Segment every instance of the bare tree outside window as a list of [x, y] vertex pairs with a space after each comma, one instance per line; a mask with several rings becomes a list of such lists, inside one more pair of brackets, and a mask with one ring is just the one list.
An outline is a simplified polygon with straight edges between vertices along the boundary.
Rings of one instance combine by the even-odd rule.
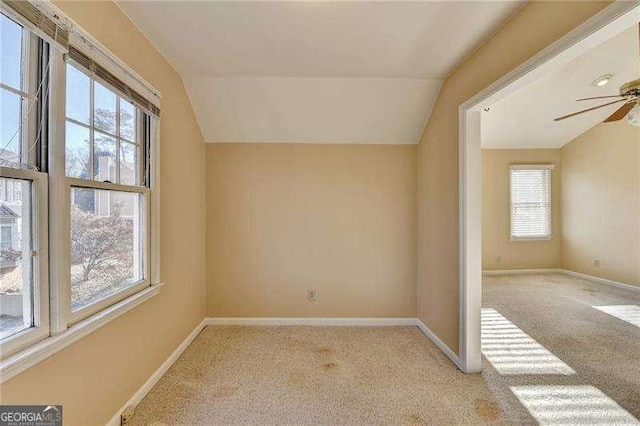
[[[87, 187], [72, 187], [70, 216], [71, 222], [71, 304], [74, 311], [119, 291], [143, 279], [142, 267], [140, 193], [93, 188]], [[78, 179], [131, 186], [138, 184], [139, 149], [137, 126], [138, 109], [107, 86], [89, 76], [72, 65], [67, 64], [67, 79], [66, 175]]]
[[[77, 308], [109, 295], [142, 279], [139, 262], [138, 226], [134, 217], [125, 215], [126, 203], [136, 203], [137, 194], [79, 188], [73, 188], [74, 199], [83, 201], [71, 205], [71, 283], [72, 309]], [[94, 200], [95, 208], [87, 209], [86, 200]]]

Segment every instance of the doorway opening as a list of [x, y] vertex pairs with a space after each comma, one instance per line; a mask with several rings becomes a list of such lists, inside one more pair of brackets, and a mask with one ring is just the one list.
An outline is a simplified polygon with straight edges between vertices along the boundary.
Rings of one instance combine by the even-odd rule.
[[[640, 411], [626, 396], [630, 383], [605, 382], [599, 374], [615, 377], [617, 369], [627, 372], [636, 351], [633, 333], [640, 332], [640, 193], [640, 129], [629, 114], [637, 103], [636, 96], [574, 102], [578, 98], [615, 95], [620, 85], [640, 78], [639, 4], [618, 1], [459, 107], [460, 231], [460, 341], [459, 368], [468, 373], [481, 372], [504, 404], [517, 404], [520, 408], [511, 411], [524, 413], [517, 421], [535, 420], [544, 423], [569, 414], [561, 401], [578, 398], [586, 403], [571, 413], [575, 422], [607, 419], [619, 422], [634, 421]], [[591, 111], [554, 122], [554, 118], [591, 107]], [[617, 243], [630, 235], [629, 242]]]

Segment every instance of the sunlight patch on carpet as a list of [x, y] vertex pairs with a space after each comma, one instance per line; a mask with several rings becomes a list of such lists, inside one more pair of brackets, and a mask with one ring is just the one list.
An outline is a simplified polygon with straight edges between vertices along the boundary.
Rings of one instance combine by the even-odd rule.
[[636, 425], [640, 424], [635, 417], [598, 389], [592, 386], [584, 385], [582, 386], [513, 386], [511, 390], [537, 421], [544, 425], [584, 425], [588, 424], [597, 425]]
[[640, 327], [640, 306], [636, 305], [613, 305], [609, 306], [594, 306], [592, 307], [608, 314], [624, 321], [637, 327]]
[[574, 370], [544, 347], [494, 309], [490, 308], [482, 308], [482, 334], [481, 339], [482, 353], [499, 373], [504, 375], [549, 374], [571, 375], [576, 374]]

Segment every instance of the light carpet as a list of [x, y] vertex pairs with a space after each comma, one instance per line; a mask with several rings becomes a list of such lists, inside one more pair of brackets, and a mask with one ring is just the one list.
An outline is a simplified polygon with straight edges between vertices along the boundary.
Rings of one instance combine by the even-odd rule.
[[502, 415], [480, 375], [464, 375], [415, 327], [268, 327], [210, 326], [205, 329], [138, 406], [134, 424], [425, 424], [474, 424], [501, 421]]
[[[505, 374], [498, 371], [501, 367], [499, 363], [493, 364], [485, 358], [483, 364], [483, 375], [509, 421], [515, 424], [634, 424], [640, 416], [640, 328], [628, 321], [631, 306], [640, 306], [640, 293], [593, 282], [561, 274], [485, 276], [483, 280], [483, 304], [485, 311], [493, 309], [574, 370], [576, 374]], [[534, 371], [545, 366], [537, 354], [529, 351], [530, 346], [523, 346], [525, 352], [505, 354], [512, 368], [519, 366]], [[603, 306], [627, 320], [622, 319], [596, 308]], [[505, 340], [505, 349], [511, 343]]]
[[[640, 330], [635, 324], [629, 306], [640, 305], [640, 294], [559, 274], [484, 277], [484, 304], [494, 322], [492, 326], [508, 337], [507, 349], [500, 349], [500, 338], [492, 340], [492, 360], [498, 367], [509, 366], [501, 375], [492, 363], [483, 359], [483, 375], [463, 375], [416, 327], [269, 327], [209, 326], [203, 331], [137, 407], [133, 424], [535, 424], [633, 424], [640, 415]], [[547, 364], [533, 365], [542, 361], [556, 366], [559, 360], [569, 367], [550, 375]], [[525, 345], [516, 346], [520, 338]]]

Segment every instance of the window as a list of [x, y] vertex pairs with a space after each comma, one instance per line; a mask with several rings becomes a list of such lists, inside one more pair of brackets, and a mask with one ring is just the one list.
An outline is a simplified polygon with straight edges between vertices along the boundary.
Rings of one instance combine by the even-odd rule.
[[[142, 80], [74, 24], [72, 35], [54, 21], [70, 22], [47, 8], [47, 3], [12, 2], [3, 4], [0, 16], [0, 159], [0, 371], [4, 380], [14, 372], [11, 362], [22, 363], [26, 357], [13, 355], [29, 347], [27, 358], [42, 359], [32, 345], [54, 335], [59, 336], [81, 335], [88, 326], [96, 327], [156, 293], [159, 282], [159, 222], [151, 207], [158, 208], [158, 170], [154, 165], [160, 97]], [[61, 339], [55, 339], [55, 347], [62, 348]]]
[[[8, 251], [13, 249], [13, 225], [2, 225], [0, 228], [0, 250], [4, 256]], [[1, 214], [6, 215], [3, 211]], [[5, 217], [0, 217], [2, 220]]]
[[34, 311], [32, 298], [33, 288], [31, 253], [32, 249], [32, 242], [30, 235], [32, 230], [31, 199], [31, 184], [28, 180], [16, 179], [0, 179], [4, 181], [10, 181], [14, 184], [25, 186], [24, 197], [16, 198], [9, 202], [0, 199], [0, 306], [2, 315], [0, 317], [0, 337], [8, 337], [33, 326]]
[[71, 222], [71, 306], [74, 311], [128, 287], [143, 280], [145, 276], [143, 269], [141, 215], [141, 197], [138, 193], [100, 190], [72, 187]]
[[144, 240], [146, 236], [144, 198], [148, 190], [141, 182], [141, 170], [146, 169], [145, 158], [141, 153], [141, 139], [148, 121], [141, 117], [146, 114], [112, 89], [69, 60], [66, 65], [66, 103], [65, 172], [70, 185], [70, 252], [71, 312], [86, 310], [78, 318], [95, 311], [86, 307], [133, 286], [146, 283]]
[[551, 194], [551, 173], [554, 167], [553, 165], [511, 165], [510, 170], [511, 214], [511, 239], [552, 239]]
[[29, 98], [29, 94], [24, 91], [23, 82], [23, 30], [21, 26], [4, 15], [0, 15], [0, 39], [2, 39], [2, 49], [0, 49], [0, 89], [0, 103], [2, 114], [0, 114], [0, 133], [2, 137], [2, 152], [0, 159], [8, 161], [15, 160], [21, 156], [21, 133], [22, 99]]
[[2, 41], [0, 52], [0, 144], [0, 280], [0, 342], [2, 355], [14, 352], [49, 335], [49, 320], [47, 238], [47, 174], [38, 171], [37, 153], [40, 146], [42, 128], [38, 126], [43, 113], [39, 103], [47, 92], [46, 74], [36, 72], [38, 62], [44, 50], [39, 38], [15, 21], [0, 13], [0, 37]]
[[91, 78], [71, 64], [67, 64], [66, 116], [66, 176], [129, 185], [137, 185], [139, 174], [138, 160], [140, 147], [138, 127], [139, 111], [132, 103], [127, 101], [99, 82]]

